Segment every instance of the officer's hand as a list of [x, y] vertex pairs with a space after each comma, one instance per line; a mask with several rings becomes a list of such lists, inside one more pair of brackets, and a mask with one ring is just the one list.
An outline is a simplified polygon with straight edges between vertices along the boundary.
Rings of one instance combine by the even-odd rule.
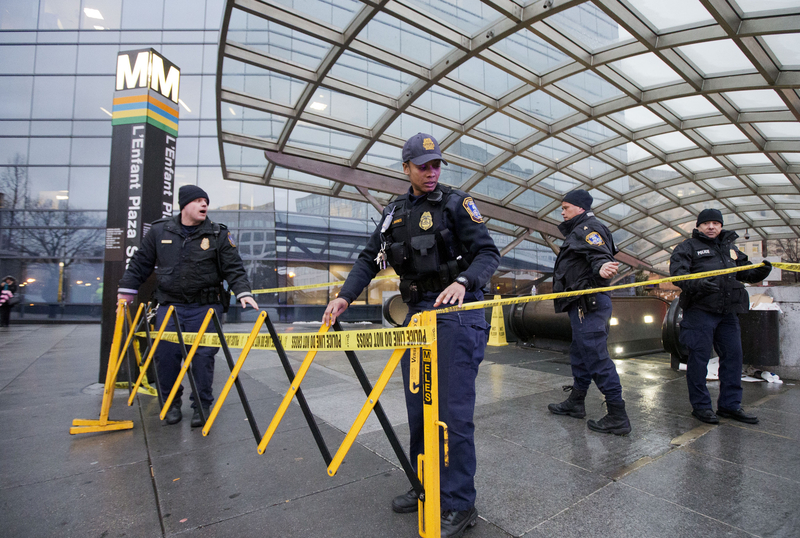
[[328, 304], [322, 319], [323, 324], [327, 326], [333, 325], [338, 317], [347, 309], [349, 305], [348, 301], [342, 298], [336, 298]]
[[601, 267], [599, 271], [600, 276], [605, 279], [609, 279], [616, 275], [619, 267], [619, 262], [605, 262]]
[[720, 287], [718, 283], [712, 278], [706, 278], [700, 280], [698, 284], [698, 294], [703, 296], [707, 295], [711, 295], [720, 291]]
[[136, 299], [136, 295], [133, 294], [119, 293], [117, 295], [117, 301], [124, 300], [129, 306], [133, 304], [134, 303]]
[[463, 305], [463, 301], [466, 291], [466, 287], [458, 282], [454, 282], [443, 290], [437, 298], [433, 306], [437, 307], [442, 304], [453, 304], [458, 303], [459, 308]]
[[770, 261], [765, 259], [763, 262], [762, 262], [765, 267], [772, 269], [772, 265]]
[[259, 308], [256, 302], [252, 296], [245, 296], [240, 299], [240, 303], [243, 309], [246, 309], [246, 305], [251, 305], [253, 309], [258, 310]]

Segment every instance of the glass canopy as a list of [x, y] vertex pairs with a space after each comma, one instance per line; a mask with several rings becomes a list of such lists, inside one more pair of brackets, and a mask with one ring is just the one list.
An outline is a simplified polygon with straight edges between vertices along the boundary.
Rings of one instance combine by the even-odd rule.
[[408, 188], [399, 158], [404, 140], [420, 131], [436, 136], [450, 166], [443, 169], [441, 181], [472, 193], [493, 232], [508, 236], [510, 246], [524, 239], [545, 245], [557, 236], [559, 199], [570, 189], [585, 188], [595, 197], [595, 212], [618, 234], [625, 263], [646, 267], [665, 261], [673, 247], [690, 234], [698, 212], [710, 206], [722, 210], [728, 229], [747, 230], [752, 240], [800, 237], [800, 0], [744, 1], [560, 0], [228, 0], [221, 35], [217, 88], [220, 155], [226, 179], [366, 201], [378, 207]]

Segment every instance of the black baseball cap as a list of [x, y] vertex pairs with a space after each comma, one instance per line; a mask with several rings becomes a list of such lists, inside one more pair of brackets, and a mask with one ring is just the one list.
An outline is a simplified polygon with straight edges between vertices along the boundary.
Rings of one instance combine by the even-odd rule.
[[434, 137], [428, 134], [422, 133], [418, 133], [407, 140], [403, 148], [402, 155], [402, 162], [411, 162], [418, 166], [437, 159], [441, 160], [444, 165], [449, 165], [443, 158], [438, 143]]

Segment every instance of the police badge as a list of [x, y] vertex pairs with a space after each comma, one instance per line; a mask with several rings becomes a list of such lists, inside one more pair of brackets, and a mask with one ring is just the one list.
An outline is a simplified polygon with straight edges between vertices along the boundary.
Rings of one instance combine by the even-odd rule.
[[206, 250], [208, 250], [210, 246], [210, 243], [208, 237], [204, 237], [202, 240], [200, 245], [201, 249]]
[[432, 216], [430, 212], [426, 211], [422, 215], [419, 222], [419, 225], [422, 230], [427, 230], [431, 228], [433, 224]]
[[738, 260], [738, 257], [736, 252], [734, 249], [730, 249], [730, 256], [732, 260]]
[[472, 220], [477, 223], [482, 223], [483, 221], [482, 216], [479, 211], [472, 197], [468, 197], [463, 200], [462, 206], [463, 205]]

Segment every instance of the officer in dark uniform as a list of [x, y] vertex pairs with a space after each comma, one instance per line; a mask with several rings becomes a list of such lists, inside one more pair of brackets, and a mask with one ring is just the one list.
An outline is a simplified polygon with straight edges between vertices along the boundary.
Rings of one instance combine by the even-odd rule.
[[[630, 434], [631, 426], [625, 408], [619, 376], [607, 350], [607, 341], [612, 307], [610, 298], [605, 292], [557, 299], [554, 302], [556, 312], [567, 312], [570, 318], [572, 333], [570, 356], [574, 384], [565, 386], [563, 390], [571, 392], [568, 399], [558, 404], [551, 404], [547, 407], [552, 413], [580, 418], [586, 417], [584, 400], [592, 379], [605, 397], [608, 413], [598, 421], [590, 420], [586, 423], [592, 431], [622, 435]], [[587, 191], [579, 189], [569, 192], [563, 199], [561, 213], [564, 220], [558, 227], [565, 238], [554, 265], [553, 289], [554, 293], [608, 286], [619, 267], [613, 256], [618, 252], [609, 229], [596, 218], [591, 210], [593, 199]]]
[[[764, 260], [764, 266], [729, 274], [676, 282], [682, 290], [679, 303], [683, 310], [679, 340], [689, 351], [686, 376], [693, 416], [706, 423], [718, 424], [718, 416], [752, 424], [759, 422], [757, 417], [746, 413], [741, 407], [742, 388], [741, 379], [743, 356], [738, 313], [749, 310], [749, 298], [742, 282], [753, 283], [759, 282], [768, 276], [771, 270], [771, 262]], [[692, 236], [675, 247], [670, 259], [670, 274], [674, 276], [751, 265], [746, 255], [737, 249], [734, 242], [738, 237], [737, 232], [723, 230], [723, 217], [718, 209], [704, 209], [699, 215]], [[718, 354], [720, 387], [717, 414], [712, 409], [711, 397], [706, 385], [707, 367], [713, 348]]]
[[[441, 164], [445, 164], [437, 142], [431, 135], [420, 133], [408, 139], [402, 151], [403, 168], [411, 183], [409, 191], [392, 202], [384, 209], [380, 222], [355, 264], [337, 298], [329, 302], [322, 322], [332, 324], [359, 295], [380, 270], [390, 263], [401, 278], [400, 289], [402, 297], [409, 307], [406, 326], [415, 314], [442, 306], [483, 300], [482, 287], [488, 282], [499, 264], [500, 255], [472, 198], [464, 192], [438, 184]], [[475, 382], [479, 365], [483, 358], [489, 330], [483, 308], [437, 315], [440, 420], [447, 424], [449, 435], [449, 467], [441, 466], [442, 537], [458, 536], [476, 523], [474, 475], [476, 470], [474, 431]], [[422, 391], [415, 394], [409, 392], [409, 352], [401, 360], [410, 433], [410, 458], [413, 468], [424, 447]], [[413, 489], [393, 500], [392, 507], [395, 512], [405, 513], [417, 511], [417, 496]]]
[[[258, 310], [240, 255], [225, 225], [212, 222], [207, 216], [208, 194], [197, 186], [190, 185], [179, 188], [180, 214], [173, 217], [157, 220], [143, 238], [141, 246], [132, 258], [119, 284], [118, 297], [132, 304], [141, 285], [155, 269], [157, 280], [155, 299], [159, 302], [156, 324], [159, 328], [170, 304], [176, 309], [182, 331], [197, 332], [211, 306], [221, 315], [223, 301], [229, 301], [228, 293], [222, 287], [222, 279], [226, 280], [244, 309], [248, 304]], [[199, 346], [192, 362], [192, 369], [206, 419], [213, 400], [212, 388], [216, 347]], [[183, 358], [179, 344], [162, 341], [156, 351], [159, 382], [162, 397], [166, 399], [177, 379]], [[182, 420], [181, 399], [183, 390], [182, 385], [165, 417], [167, 424], [174, 424]], [[194, 427], [202, 426], [203, 422], [192, 394], [192, 406], [195, 410], [190, 424]], [[169, 321], [166, 331], [175, 331], [174, 323]]]

